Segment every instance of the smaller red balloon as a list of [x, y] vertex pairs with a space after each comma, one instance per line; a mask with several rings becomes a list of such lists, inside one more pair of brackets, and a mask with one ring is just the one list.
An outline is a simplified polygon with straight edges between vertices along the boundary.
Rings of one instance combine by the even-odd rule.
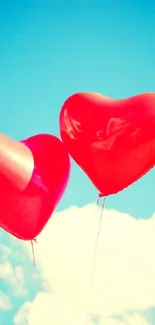
[[64, 192], [68, 182], [70, 170], [70, 161], [69, 156], [62, 142], [56, 136], [45, 134], [39, 134], [31, 137], [23, 141], [22, 141], [32, 152], [34, 160], [34, 168], [33, 173], [28, 185], [23, 191], [19, 191], [5, 176], [0, 173], [0, 225], [3, 229], [19, 239], [30, 240], [35, 239], [43, 229], [59, 202]]

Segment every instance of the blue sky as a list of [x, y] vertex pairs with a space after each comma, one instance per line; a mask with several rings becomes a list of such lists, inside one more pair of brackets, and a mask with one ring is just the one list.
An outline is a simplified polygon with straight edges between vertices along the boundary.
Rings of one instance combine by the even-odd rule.
[[[10, 1], [0, 2], [0, 110], [1, 114], [0, 125], [1, 131], [19, 140], [37, 133], [47, 132], [59, 136], [58, 118], [61, 107], [66, 98], [75, 92], [84, 91], [99, 92], [114, 98], [123, 98], [147, 91], [154, 91], [155, 73], [155, 44], [154, 40], [155, 22], [155, 5], [154, 1], [126, 0], [121, 0], [73, 1], [33, 1]], [[155, 171], [153, 170], [137, 183], [117, 195], [108, 198], [106, 207], [111, 209], [130, 214], [136, 218], [148, 219], [154, 213], [154, 187]], [[80, 207], [96, 200], [97, 192], [84, 174], [73, 162], [72, 171], [68, 188], [57, 210], [64, 210], [73, 205]], [[39, 280], [33, 292], [31, 289], [32, 285], [29, 279], [32, 270], [30, 265], [26, 278], [29, 296], [33, 297], [40, 288]], [[2, 325], [11, 325], [13, 315], [16, 310], [11, 310], [2, 315]], [[13, 244], [9, 236], [2, 231], [2, 243], [8, 247]], [[12, 304], [18, 308], [24, 302], [19, 295], [19, 299], [14, 298]], [[0, 290], [6, 291], [11, 296], [9, 286], [2, 281], [0, 285]], [[20, 256], [15, 263], [12, 252], [9, 258], [14, 267], [20, 265]], [[22, 263], [26, 268], [28, 256]], [[151, 318], [152, 314], [146, 312], [146, 316]]]

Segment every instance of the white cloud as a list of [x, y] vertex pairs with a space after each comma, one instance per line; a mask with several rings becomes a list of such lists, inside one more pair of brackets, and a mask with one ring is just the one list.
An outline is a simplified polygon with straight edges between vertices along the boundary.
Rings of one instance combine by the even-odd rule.
[[[114, 319], [110, 319], [104, 318], [106, 319], [101, 320], [100, 325], [106, 325], [104, 324], [109, 325], [130, 325], [129, 323], [124, 322]], [[135, 324], [135, 325], [139, 325], [140, 324]], [[134, 325], [134, 324], [135, 323], [131, 324], [132, 325]]]
[[[76, 325], [76, 321], [81, 325], [86, 325], [86, 313], [99, 314], [106, 318], [106, 325], [117, 325], [117, 321], [108, 318], [115, 314], [120, 314], [124, 313], [128, 310], [142, 310], [155, 305], [155, 260], [154, 256], [155, 248], [155, 216], [148, 220], [137, 220], [126, 214], [110, 210], [104, 210], [103, 220], [98, 249], [95, 273], [95, 279], [93, 291], [90, 291], [90, 282], [92, 263], [96, 236], [100, 212], [98, 207], [90, 204], [82, 208], [73, 207], [63, 212], [57, 213], [53, 216], [45, 229], [40, 236], [36, 247], [38, 251], [38, 266], [41, 270], [42, 278], [48, 285], [50, 292], [39, 294], [36, 298], [30, 309], [30, 325], [41, 325], [45, 319], [47, 325], [53, 323], [56, 325], [62, 324]], [[136, 325], [148, 325], [140, 318], [136, 321]], [[133, 325], [134, 321], [128, 318], [127, 325]]]
[[8, 258], [12, 252], [11, 248], [1, 243], [0, 248], [0, 262], [5, 262]]
[[133, 315], [131, 316], [127, 316], [124, 321], [120, 321], [113, 318], [114, 319], [110, 318], [112, 319], [109, 318], [108, 320], [108, 318], [101, 320], [100, 325], [106, 325], [104, 324], [109, 325], [149, 325], [143, 317], [139, 315]]
[[0, 311], [7, 311], [13, 308], [10, 300], [8, 296], [6, 295], [1, 291], [0, 292]]
[[132, 324], [139, 325], [149, 325], [148, 323], [142, 316], [138, 315], [131, 315], [133, 316], [129, 316], [125, 318], [126, 320], [127, 325], [134, 325]]
[[56, 295], [47, 293], [41, 293], [39, 294], [38, 294], [33, 304], [30, 304], [23, 307], [16, 316], [14, 320], [14, 324], [17, 325], [25, 325], [26, 320], [30, 325], [44, 324], [49, 325], [53, 324], [58, 325], [66, 324], [69, 325], [85, 325], [85, 316], [83, 313], [79, 313], [74, 307], [75, 306], [68, 305], [65, 300], [62, 299]]
[[14, 324], [17, 325], [25, 325], [29, 324], [29, 314], [31, 306], [31, 303], [25, 303], [21, 308], [14, 318]]
[[10, 263], [6, 262], [1, 264], [0, 265], [0, 278], [3, 282], [4, 281], [12, 287], [14, 295], [24, 295], [27, 293], [26, 289], [24, 285], [24, 277], [23, 270], [21, 266], [16, 266], [14, 269], [13, 267]]

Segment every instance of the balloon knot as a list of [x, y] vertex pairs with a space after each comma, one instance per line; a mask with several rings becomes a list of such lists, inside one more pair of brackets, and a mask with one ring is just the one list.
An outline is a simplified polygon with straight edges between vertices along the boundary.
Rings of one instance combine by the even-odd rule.
[[105, 196], [101, 193], [98, 194], [97, 205], [98, 205], [100, 201], [101, 198]]

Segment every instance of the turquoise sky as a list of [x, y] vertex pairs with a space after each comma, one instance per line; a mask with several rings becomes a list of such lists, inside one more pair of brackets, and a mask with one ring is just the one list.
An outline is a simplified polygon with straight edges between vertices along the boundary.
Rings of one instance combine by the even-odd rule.
[[[10, 1], [0, 1], [0, 130], [5, 133], [19, 140], [37, 133], [47, 132], [59, 136], [58, 118], [61, 107], [66, 98], [76, 92], [85, 91], [99, 92], [114, 98], [122, 98], [149, 91], [155, 91], [155, 5], [153, 1], [128, 0], [66, 1], [61, 0], [55, 1], [32, 0]], [[137, 218], [149, 218], [154, 211], [155, 203], [154, 199], [155, 187], [155, 171], [153, 170], [137, 183], [117, 195], [110, 197], [107, 201], [107, 208], [112, 208], [123, 212], [127, 212]], [[73, 162], [70, 183], [58, 209], [64, 209], [72, 205], [82, 206], [97, 199], [97, 192], [82, 171]], [[11, 325], [13, 315], [26, 298], [16, 297], [14, 301], [14, 309], [0, 316], [1, 325]], [[31, 290], [30, 271], [27, 275], [28, 294], [32, 299], [35, 293], [39, 288], [39, 281], [33, 291]], [[10, 287], [0, 279], [0, 289], [12, 295]], [[1, 236], [3, 244], [12, 244], [10, 237], [2, 231]], [[146, 311], [146, 317], [152, 317], [150, 313]], [[11, 261], [15, 264], [15, 259]]]

